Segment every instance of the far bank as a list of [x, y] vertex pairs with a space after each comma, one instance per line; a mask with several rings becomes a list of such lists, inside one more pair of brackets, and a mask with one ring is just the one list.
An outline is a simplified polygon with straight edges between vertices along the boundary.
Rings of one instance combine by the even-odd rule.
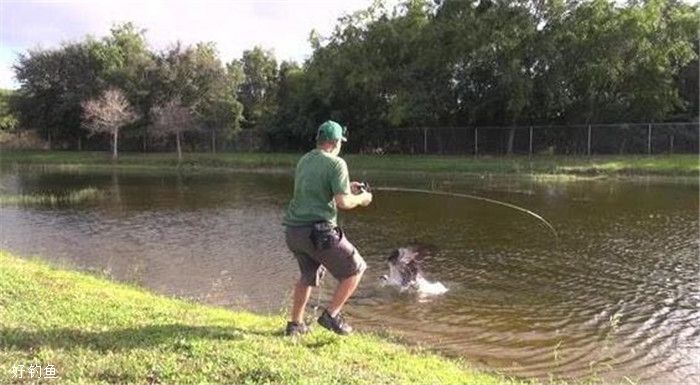
[[[377, 155], [341, 154], [353, 171], [447, 172], [459, 173], [546, 176], [625, 177], [648, 176], [681, 177], [697, 177], [700, 170], [700, 158], [695, 154], [657, 155], [650, 156], [634, 155], [601, 155], [588, 157], [574, 156], [513, 156], [493, 157], [418, 155]], [[302, 153], [185, 153], [181, 162], [174, 153], [122, 153], [115, 162], [107, 152], [48, 151], [2, 151], [0, 153], [0, 165], [6, 167], [28, 165], [65, 165], [85, 167], [101, 167], [167, 169], [177, 168], [189, 170], [206, 169], [263, 169], [291, 171]]]

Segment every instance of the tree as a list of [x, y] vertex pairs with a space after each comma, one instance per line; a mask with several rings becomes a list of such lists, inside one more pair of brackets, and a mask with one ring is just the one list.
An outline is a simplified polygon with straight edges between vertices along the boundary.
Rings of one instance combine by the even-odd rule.
[[[234, 89], [241, 83], [240, 74], [234, 70], [228, 71], [222, 66], [213, 43], [200, 43], [194, 46], [183, 46], [179, 43], [162, 53], [156, 59], [157, 67], [155, 95], [159, 111], [167, 115], [187, 116], [177, 130], [178, 152], [181, 158], [181, 134], [193, 128], [195, 123], [199, 123], [212, 134], [212, 142], [215, 142], [216, 132], [223, 132], [226, 127], [231, 132], [238, 128], [241, 117], [241, 108], [235, 98]], [[188, 111], [176, 111], [175, 105]]]
[[138, 135], [142, 137], [144, 151], [146, 150], [150, 115], [149, 112], [155, 101], [157, 83], [155, 83], [154, 75], [157, 74], [155, 56], [148, 48], [145, 35], [146, 31], [138, 28], [131, 22], [114, 25], [111, 29], [111, 34], [100, 41], [101, 44], [95, 46], [96, 54], [104, 58], [106, 70], [104, 76], [106, 82], [123, 90], [141, 118], [133, 126], [132, 135]]
[[198, 115], [198, 119], [203, 125], [204, 129], [210, 133], [211, 137], [211, 151], [216, 153], [217, 143], [217, 135], [227, 138], [233, 135], [240, 127], [239, 123], [241, 119], [243, 108], [242, 104], [235, 99], [235, 95], [229, 91], [231, 88], [223, 86], [208, 94], [197, 110]]
[[20, 54], [14, 69], [16, 77], [20, 84], [17, 94], [16, 112], [21, 126], [27, 128], [35, 128], [46, 137], [51, 145], [54, 140], [75, 140], [85, 134], [81, 130], [81, 102], [99, 95], [106, 85], [104, 78], [105, 62], [96, 54], [94, 47], [102, 43], [88, 38], [86, 42], [67, 44], [52, 50], [31, 50], [25, 54]]
[[181, 136], [184, 131], [191, 130], [194, 125], [194, 117], [191, 109], [182, 105], [177, 99], [166, 102], [162, 105], [155, 106], [152, 110], [154, 125], [154, 134], [163, 136], [175, 134], [177, 152], [178, 156], [178, 162], [182, 161]]
[[[627, 102], [625, 106], [631, 121], [661, 121], [672, 112], [686, 107], [680, 95], [677, 80], [685, 66], [697, 58], [696, 45], [700, 20], [700, 14], [690, 6], [673, 0], [652, 0], [632, 5], [620, 11], [622, 33], [631, 40], [627, 54], [631, 58], [621, 90]], [[695, 67], [697, 74], [697, 63]]]
[[216, 153], [216, 141], [217, 135], [227, 139], [231, 137], [239, 130], [244, 106], [237, 100], [237, 91], [245, 78], [241, 68], [234, 65], [229, 65], [224, 69], [218, 59], [206, 62], [212, 69], [214, 75], [211, 79], [211, 84], [203, 94], [201, 99], [196, 108], [197, 117], [211, 136], [211, 151]]
[[[527, 107], [532, 94], [533, 65], [536, 61], [533, 57], [532, 51], [536, 38], [536, 22], [529, 3], [525, 1], [482, 1], [477, 5], [467, 2], [447, 2], [439, 9], [436, 18], [440, 25], [439, 31], [444, 38], [451, 43], [448, 47], [446, 61], [452, 73], [450, 81], [456, 100], [456, 110], [459, 124], [472, 125], [518, 125], [527, 113]], [[507, 152], [512, 153], [515, 130], [511, 129], [509, 133]]]
[[293, 62], [284, 61], [280, 66], [276, 83], [276, 93], [274, 101], [276, 107], [274, 116], [271, 117], [270, 122], [265, 125], [265, 129], [269, 137], [273, 147], [303, 149], [301, 138], [311, 124], [306, 119], [306, 114], [304, 110], [306, 96], [304, 85], [305, 85], [304, 72], [297, 63]]
[[83, 113], [83, 126], [93, 133], [108, 133], [112, 136], [113, 152], [113, 159], [116, 160], [118, 156], [118, 139], [120, 129], [125, 125], [131, 123], [136, 120], [138, 116], [121, 90], [117, 89], [109, 89], [102, 94], [99, 98], [86, 101], [82, 103]]
[[[370, 44], [367, 29], [377, 20], [388, 17], [382, 4], [378, 3], [367, 9], [341, 18], [333, 33], [327, 40], [326, 45], [319, 45], [305, 66], [303, 112], [306, 116], [306, 128], [302, 134], [308, 144], [312, 142], [314, 128], [328, 118], [339, 121], [348, 126], [353, 139], [349, 143], [350, 148], [360, 148], [361, 144], [377, 140], [376, 136], [382, 133], [386, 123], [385, 110], [394, 90], [388, 90], [384, 75], [391, 69], [384, 60], [387, 54], [376, 44]], [[376, 43], [381, 42], [381, 37], [380, 38], [371, 42]]]
[[11, 90], [0, 89], [0, 131], [14, 131], [18, 125], [18, 121], [11, 109], [14, 96], [15, 98], [15, 93]]
[[230, 65], [242, 67], [245, 77], [238, 90], [238, 98], [243, 105], [243, 113], [244, 119], [243, 123], [246, 128], [260, 127], [261, 122], [265, 121], [274, 113], [275, 103], [274, 105], [275, 89], [278, 71], [277, 62], [272, 52], [264, 50], [260, 47], [256, 46], [251, 50], [244, 51], [242, 57], [239, 62], [235, 61]]
[[340, 18], [334, 31], [326, 38], [311, 32], [312, 56], [303, 63], [277, 62], [272, 52], [256, 46], [224, 67], [212, 42], [188, 46], [178, 43], [163, 52], [150, 51], [144, 33], [130, 23], [115, 25], [107, 37], [65, 44], [52, 50], [34, 49], [20, 55], [14, 69], [21, 88], [10, 98], [10, 112], [19, 120], [18, 127], [35, 128], [51, 141], [66, 142], [85, 137], [81, 103], [99, 97], [109, 88], [120, 88], [141, 119], [120, 129], [123, 147], [131, 134], [142, 135], [146, 149], [146, 129], [154, 126], [154, 106], [160, 111], [168, 104], [180, 106], [189, 126], [180, 126], [176, 139], [180, 148], [183, 132], [201, 127], [216, 150], [218, 139], [228, 137], [242, 126], [266, 131], [275, 147], [301, 149], [312, 144], [315, 127], [328, 118], [347, 124], [352, 136], [348, 150], [387, 145], [393, 129], [405, 127], [510, 126], [506, 152], [513, 152], [516, 126], [527, 124], [584, 124], [698, 119], [698, 60], [700, 8], [680, 0], [631, 0], [625, 3], [606, 0], [406, 0], [390, 8], [384, 0], [377, 0], [368, 8]]
[[36, 128], [50, 139], [69, 140], [78, 140], [79, 149], [81, 140], [87, 133], [81, 128], [81, 103], [86, 100], [95, 98], [108, 88], [120, 88], [140, 115], [144, 116], [148, 109], [149, 84], [147, 76], [153, 64], [152, 54], [148, 50], [145, 42], [144, 31], [139, 31], [130, 23], [112, 27], [111, 35], [98, 40], [88, 36], [83, 41], [65, 44], [58, 48], [49, 50], [35, 49], [19, 55], [18, 63], [13, 67], [21, 88], [17, 93], [16, 111], [23, 127]]

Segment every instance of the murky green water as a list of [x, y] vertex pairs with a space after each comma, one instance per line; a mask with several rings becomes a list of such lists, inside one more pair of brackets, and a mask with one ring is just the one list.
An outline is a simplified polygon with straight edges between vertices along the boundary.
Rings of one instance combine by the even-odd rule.
[[[560, 233], [558, 242], [537, 220], [513, 210], [469, 199], [393, 192], [377, 192], [372, 207], [344, 213], [340, 221], [371, 267], [346, 312], [359, 330], [393, 330], [412, 340], [484, 366], [520, 376], [583, 378], [598, 377], [611, 382], [624, 382], [626, 378], [643, 383], [700, 383], [700, 302], [698, 246], [698, 182], [616, 181], [538, 182], [526, 179], [372, 174], [355, 177], [369, 180], [373, 185], [429, 188], [473, 194], [514, 203], [534, 211], [548, 219]], [[241, 173], [189, 175], [165, 173], [5, 170], [0, 173], [0, 194], [62, 194], [94, 186], [104, 197], [74, 205], [1, 207], [0, 247], [22, 255], [39, 255], [56, 263], [80, 269], [106, 272], [121, 280], [138, 283], [158, 292], [192, 298], [207, 303], [276, 314], [289, 307], [291, 288], [298, 274], [296, 263], [285, 247], [280, 222], [293, 187], [290, 175]], [[445, 296], [427, 299], [381, 287], [377, 279], [387, 271], [384, 260], [393, 248], [413, 242], [435, 245], [438, 253], [423, 264], [428, 278], [441, 281], [450, 289]], [[321, 290], [323, 300], [328, 298], [335, 283], [329, 276]]]

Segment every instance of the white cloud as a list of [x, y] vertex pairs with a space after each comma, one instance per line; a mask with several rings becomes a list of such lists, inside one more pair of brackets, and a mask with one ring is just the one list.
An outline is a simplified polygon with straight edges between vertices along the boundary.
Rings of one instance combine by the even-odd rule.
[[316, 29], [323, 35], [329, 34], [341, 15], [368, 7], [372, 0], [325, 1], [321, 0], [265, 0], [261, 1], [245, 0], [173, 0], [126, 1], [112, 0], [91, 1], [81, 0], [53, 1], [32, 1], [0, 0], [0, 88], [17, 87], [10, 69], [16, 58], [16, 54], [38, 46], [45, 48], [58, 47], [61, 42], [82, 40], [87, 34], [99, 37], [107, 35], [113, 23], [132, 21], [139, 27], [147, 30], [146, 37], [154, 49], [162, 49], [179, 40], [185, 43], [195, 43], [201, 41], [212, 41], [216, 43], [222, 60], [227, 62], [242, 55], [243, 51], [257, 45], [274, 51], [278, 61], [291, 59], [301, 62], [312, 52], [307, 39], [312, 29]]

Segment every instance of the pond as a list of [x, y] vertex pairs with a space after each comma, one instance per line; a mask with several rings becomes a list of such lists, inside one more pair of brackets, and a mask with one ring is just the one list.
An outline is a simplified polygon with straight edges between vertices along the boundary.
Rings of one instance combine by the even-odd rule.
[[[536, 219], [515, 210], [473, 199], [402, 192], [377, 191], [371, 207], [341, 213], [341, 225], [370, 265], [359, 289], [346, 308], [349, 320], [358, 330], [391, 331], [407, 340], [509, 375], [542, 378], [599, 378], [609, 382], [670, 383], [700, 383], [697, 357], [700, 353], [700, 300], [698, 252], [698, 181], [673, 182], [647, 179], [623, 180], [537, 180], [530, 178], [395, 173], [354, 175], [377, 186], [435, 189], [477, 195], [515, 204], [540, 214], [556, 227], [558, 239]], [[76, 202], [7, 204], [0, 207], [0, 247], [20, 255], [41, 257], [59, 266], [108, 274], [115, 279], [138, 284], [153, 291], [235, 309], [244, 309], [266, 314], [279, 314], [289, 309], [292, 286], [298, 275], [296, 262], [285, 247], [281, 220], [292, 191], [293, 179], [288, 173], [202, 172], [193, 173], [4, 167], [0, 173], [0, 195], [54, 196], [87, 189], [99, 191], [96, 198]], [[387, 272], [385, 259], [394, 248], [415, 242], [431, 245], [436, 252], [422, 264], [427, 278], [444, 283], [450, 291], [438, 297], [422, 297], [381, 286], [379, 277]], [[322, 287], [312, 295], [312, 305], [329, 300], [335, 281], [327, 276]]]

